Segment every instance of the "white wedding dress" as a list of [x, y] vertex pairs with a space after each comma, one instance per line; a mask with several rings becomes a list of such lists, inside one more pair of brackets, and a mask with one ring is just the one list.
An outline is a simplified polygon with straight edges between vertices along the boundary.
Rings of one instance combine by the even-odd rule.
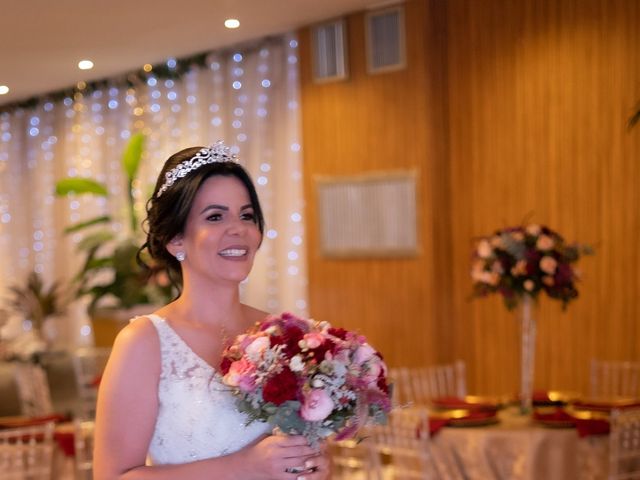
[[159, 407], [155, 428], [148, 452], [148, 462], [153, 465], [187, 463], [203, 459], [220, 456], [235, 452], [271, 430], [268, 424], [256, 421], [246, 426], [247, 417], [235, 408], [235, 398], [221, 382], [220, 374], [192, 350], [163, 318], [153, 314], [147, 316], [153, 323], [159, 335], [162, 361], [162, 366], [158, 389]]

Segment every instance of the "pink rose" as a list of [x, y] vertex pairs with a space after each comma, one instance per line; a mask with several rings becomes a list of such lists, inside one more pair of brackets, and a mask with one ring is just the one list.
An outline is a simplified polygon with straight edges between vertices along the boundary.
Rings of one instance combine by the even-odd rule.
[[554, 240], [550, 237], [546, 235], [540, 235], [537, 240], [536, 244], [536, 248], [539, 250], [544, 251], [551, 250], [554, 246]]
[[370, 345], [366, 343], [360, 346], [359, 346], [355, 353], [354, 360], [356, 364], [361, 364], [371, 359], [375, 355], [375, 351]]
[[324, 389], [313, 389], [305, 395], [301, 409], [300, 414], [303, 419], [309, 421], [319, 421], [323, 420], [329, 416], [334, 408], [334, 403]]
[[231, 386], [240, 388], [244, 392], [252, 392], [256, 387], [254, 374], [256, 369], [255, 365], [245, 358], [233, 362], [229, 368], [229, 370], [223, 379], [225, 383]]
[[552, 276], [555, 272], [557, 267], [557, 263], [556, 259], [550, 256], [546, 255], [540, 261], [540, 267], [542, 271]]
[[535, 224], [531, 224], [526, 227], [526, 232], [530, 235], [535, 236], [539, 235], [541, 231], [541, 227], [539, 225]]
[[479, 257], [484, 258], [490, 258], [493, 253], [493, 249], [490, 244], [485, 238], [478, 243], [477, 249], [477, 253]]
[[303, 340], [305, 343], [307, 348], [312, 349], [318, 348], [323, 342], [324, 338], [322, 334], [316, 332], [312, 332], [304, 335]]

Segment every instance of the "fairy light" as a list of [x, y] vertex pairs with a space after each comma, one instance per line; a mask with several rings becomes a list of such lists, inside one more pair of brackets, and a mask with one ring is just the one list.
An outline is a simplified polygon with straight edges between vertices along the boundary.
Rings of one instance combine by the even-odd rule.
[[[34, 111], [17, 109], [8, 114], [0, 113], [0, 247], [15, 254], [16, 259], [1, 269], [6, 278], [19, 274], [18, 268], [36, 268], [46, 273], [56, 259], [52, 256], [55, 236], [60, 234], [60, 225], [52, 225], [56, 217], [48, 210], [58, 201], [66, 206], [64, 224], [72, 224], [101, 212], [114, 214], [113, 228], [118, 232], [126, 227], [115, 214], [124, 203], [122, 169], [119, 154], [132, 133], [142, 131], [147, 135], [146, 154], [134, 192], [137, 210], [167, 156], [188, 144], [200, 144], [207, 139], [226, 138], [256, 181], [268, 226], [261, 251], [264, 271], [260, 278], [268, 278], [260, 302], [271, 310], [294, 307], [298, 314], [305, 315], [307, 307], [304, 222], [304, 209], [301, 201], [293, 202], [284, 213], [276, 197], [284, 185], [294, 191], [301, 189], [301, 146], [298, 131], [284, 140], [289, 146], [284, 155], [266, 146], [256, 155], [253, 133], [273, 128], [271, 114], [281, 107], [296, 115], [299, 108], [299, 94], [294, 80], [299, 66], [296, 40], [289, 38], [282, 51], [276, 51], [272, 45], [253, 52], [211, 53], [199, 68], [187, 71], [177, 59], [168, 59], [165, 67], [175, 71], [175, 78], [163, 78], [161, 69], [146, 65], [141, 69], [147, 74], [132, 88], [112, 84], [104, 88], [87, 82], [72, 93], [45, 102]], [[16, 216], [22, 211], [8, 201], [21, 195], [12, 179], [21, 177], [17, 167], [8, 160], [23, 157], [29, 170], [44, 175], [37, 185], [47, 185], [37, 199], [47, 213], [28, 221], [20, 218], [19, 223], [28, 223], [28, 230], [16, 229]], [[55, 180], [65, 175], [87, 177], [106, 182], [110, 198], [70, 195], [67, 199], [54, 201], [52, 193]], [[84, 235], [75, 234], [61, 239], [56, 251], [67, 250], [57, 258], [74, 258], [75, 245]], [[277, 70], [272, 62], [281, 58], [285, 61]], [[24, 141], [30, 153], [24, 155]], [[55, 118], [57, 130], [51, 129]], [[91, 335], [89, 326], [84, 334]]]

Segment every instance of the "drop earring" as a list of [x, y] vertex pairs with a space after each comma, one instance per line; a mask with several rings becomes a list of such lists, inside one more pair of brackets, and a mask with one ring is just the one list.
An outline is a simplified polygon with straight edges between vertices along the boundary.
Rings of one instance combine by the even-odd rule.
[[181, 251], [180, 251], [176, 253], [176, 256], [175, 256], [178, 261], [181, 262], [185, 260], [186, 256], [185, 252]]

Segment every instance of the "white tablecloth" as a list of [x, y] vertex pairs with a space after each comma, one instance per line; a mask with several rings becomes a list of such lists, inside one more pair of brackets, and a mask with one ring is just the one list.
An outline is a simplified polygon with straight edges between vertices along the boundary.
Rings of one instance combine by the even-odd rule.
[[443, 427], [433, 438], [433, 458], [443, 478], [477, 480], [539, 480], [606, 479], [608, 455], [608, 436], [595, 436], [580, 438], [574, 428], [551, 428], [538, 425], [527, 416], [520, 415], [516, 409], [508, 409], [500, 412], [500, 423], [493, 425], [470, 427]]

